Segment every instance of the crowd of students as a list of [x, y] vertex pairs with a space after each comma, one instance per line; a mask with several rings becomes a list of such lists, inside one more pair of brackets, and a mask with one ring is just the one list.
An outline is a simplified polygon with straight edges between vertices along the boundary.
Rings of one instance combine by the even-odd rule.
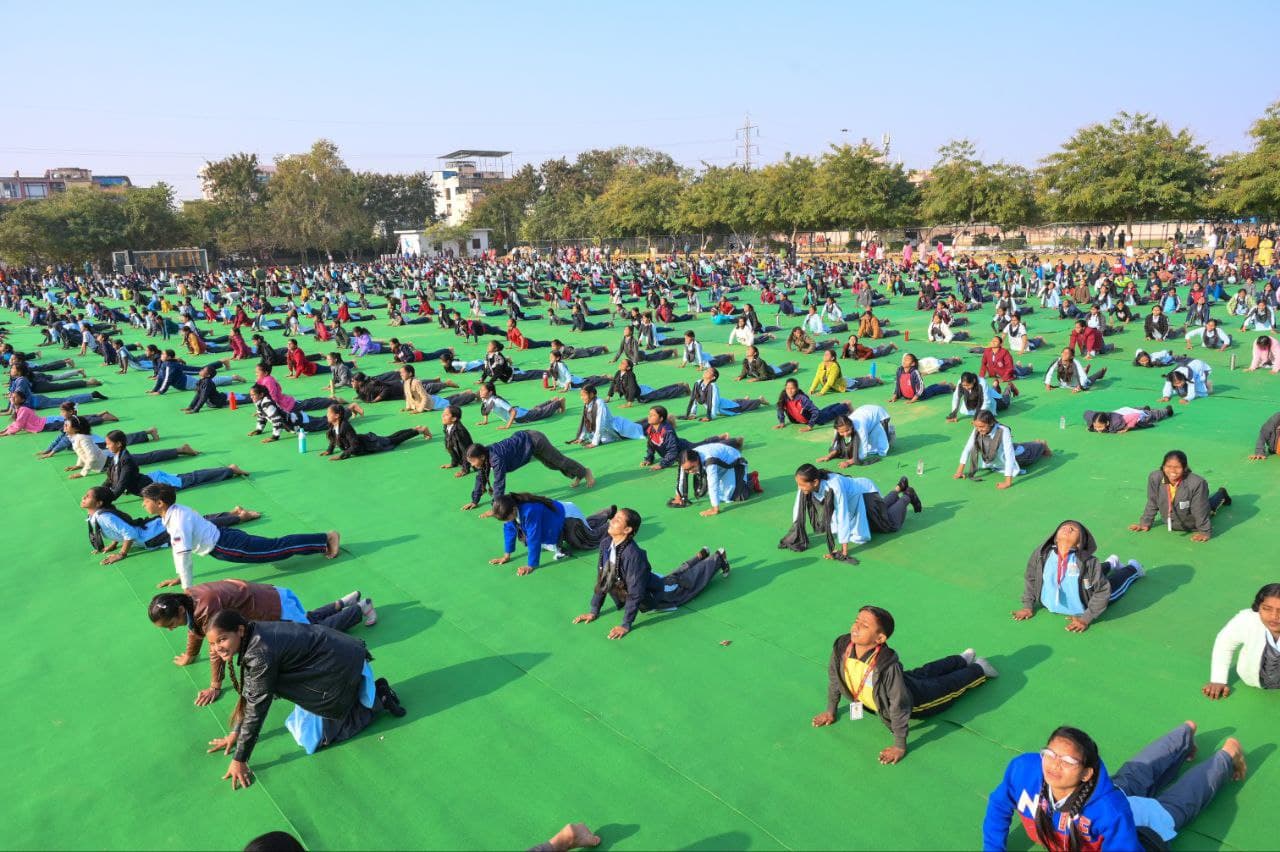
[[[811, 533], [825, 537], [824, 557], [850, 563], [873, 535], [894, 534], [926, 506], [908, 476], [887, 488], [843, 470], [871, 465], [892, 453], [900, 432], [888, 407], [842, 398], [886, 385], [889, 406], [951, 397], [944, 420], [969, 424], [954, 477], [979, 479], [993, 470], [1000, 490], [1055, 454], [1045, 440], [1014, 441], [1019, 379], [1036, 373], [1023, 358], [1047, 344], [1028, 327], [1028, 316], [1046, 333], [1070, 328], [1070, 340], [1044, 371], [1044, 391], [1091, 391], [1108, 372], [1093, 365], [1118, 351], [1106, 338], [1135, 323], [1149, 347], [1182, 333], [1188, 350], [1220, 351], [1234, 345], [1212, 310], [1258, 333], [1249, 368], [1280, 372], [1280, 345], [1270, 335], [1278, 305], [1275, 268], [1159, 252], [1118, 264], [954, 257], [940, 247], [908, 258], [846, 261], [707, 256], [619, 262], [568, 254], [507, 260], [408, 259], [183, 275], [82, 276], [57, 271], [6, 272], [0, 302], [11, 314], [0, 339], [24, 325], [38, 329], [42, 346], [76, 350], [125, 380], [136, 371], [150, 396], [192, 391], [186, 414], [245, 405], [263, 441], [323, 432], [333, 462], [384, 452], [437, 435], [421, 422], [384, 435], [356, 429], [367, 407], [391, 401], [406, 418], [438, 412], [446, 469], [475, 479], [465, 510], [480, 508], [503, 525], [503, 553], [489, 562], [506, 565], [524, 544], [520, 576], [580, 551], [595, 552], [595, 581], [588, 608], [573, 623], [594, 623], [610, 598], [623, 616], [604, 635], [619, 640], [634, 630], [640, 613], [684, 607], [731, 567], [727, 550], [702, 548], [670, 572], [655, 572], [637, 539], [645, 522], [640, 510], [615, 504], [588, 515], [562, 496], [509, 490], [509, 478], [534, 461], [563, 475], [569, 488], [592, 487], [598, 474], [527, 424], [554, 420], [580, 404], [578, 423], [561, 440], [586, 450], [617, 442], [640, 441], [643, 468], [675, 474], [669, 509], [705, 504], [703, 517], [724, 513], [763, 490], [741, 439], [724, 432], [694, 442], [680, 435], [680, 421], [741, 417], [770, 406], [771, 395], [734, 398], [721, 390], [721, 368], [740, 365], [735, 381], [778, 382], [775, 428], [831, 429], [829, 452], [795, 469], [793, 522], [778, 546], [804, 553]], [[275, 697], [297, 705], [285, 725], [308, 753], [350, 739], [383, 713], [406, 713], [389, 681], [374, 676], [366, 644], [345, 631], [378, 622], [372, 600], [357, 590], [308, 610], [290, 589], [231, 579], [197, 583], [194, 556], [244, 563], [341, 554], [336, 530], [263, 538], [238, 528], [261, 517], [242, 507], [206, 515], [180, 501], [192, 488], [250, 474], [236, 465], [172, 474], [149, 466], [199, 452], [189, 445], [136, 454], [130, 447], [160, 439], [158, 431], [93, 433], [126, 412], [81, 412], [106, 396], [99, 391], [59, 399], [45, 394], [102, 385], [71, 361], [17, 350], [5, 340], [0, 356], [10, 371], [8, 434], [60, 432], [39, 456], [74, 451], [73, 477], [106, 476], [81, 499], [93, 548], [108, 563], [167, 546], [176, 572], [148, 607], [153, 625], [188, 631], [187, 651], [173, 661], [188, 666], [208, 640], [212, 678], [195, 703], [216, 702], [228, 675], [237, 694], [230, 733], [209, 745], [233, 757], [225, 775], [234, 788], [253, 783], [249, 760]], [[1145, 830], [1165, 843], [1203, 807], [1227, 778], [1245, 776], [1244, 754], [1236, 741], [1174, 782], [1196, 728], [1188, 721], [1108, 778], [1096, 744], [1081, 729], [1059, 727], [1040, 754], [1016, 758], [990, 800], [983, 845], [1002, 849], [1014, 810], [1032, 838], [1052, 848], [1127, 848]], [[847, 698], [851, 720], [878, 714], [894, 737], [878, 761], [892, 765], [906, 758], [909, 720], [940, 712], [998, 672], [971, 649], [907, 670], [889, 645], [895, 620], [884, 608], [867, 604], [832, 647], [826, 709], [812, 725], [828, 727]], [[1075, 634], [1089, 629], [1146, 571], [1138, 559], [1098, 558], [1095, 536], [1081, 520], [1063, 520], [1030, 552], [1015, 620], [1026, 621], [1045, 608]], [[1232, 657], [1243, 684], [1280, 689], [1280, 584], [1270, 584], [1217, 635], [1206, 697], [1226, 698]], [[1187, 531], [1195, 543], [1210, 540], [1214, 515], [1233, 501], [1192, 471], [1185, 453], [1173, 448], [1148, 478], [1145, 508], [1130, 531]], [[1088, 431], [1116, 435], [1154, 426], [1194, 400], [1213, 400], [1212, 367], [1200, 358], [1138, 348], [1133, 364], [1163, 371], [1159, 404], [1083, 413]], [[994, 337], [962, 352], [982, 357], [954, 383], [923, 378], [962, 366], [965, 357], [917, 357], [900, 331], [874, 311], [894, 298], [914, 299], [926, 340], [951, 347], [971, 337], [955, 329], [988, 321]], [[520, 325], [536, 319], [566, 337], [596, 328], [621, 328], [614, 375], [574, 376], [569, 361], [610, 354], [610, 348], [528, 338]], [[365, 325], [383, 309], [392, 328], [431, 322], [461, 338], [456, 345], [425, 353], [399, 337], [377, 340]], [[640, 382], [636, 368], [667, 358], [694, 369], [691, 381], [656, 387]], [[501, 386], [539, 379], [554, 395], [530, 409], [506, 401]], [[732, 327], [727, 352], [674, 325], [707, 317]], [[291, 379], [327, 375], [327, 395], [297, 400], [282, 389], [279, 372]], [[1280, 453], [1280, 411], [1263, 424], [1249, 460]], [[786, 328], [785, 348], [803, 359], [769, 365], [760, 350]], [[468, 405], [479, 411], [476, 426], [511, 432], [487, 444], [473, 438], [463, 418]], [[508, 350], [548, 349], [546, 369], [520, 369]], [[229, 372], [235, 361], [255, 359], [252, 382]], [[117, 506], [130, 496], [141, 498], [141, 518]], [[897, 360], [892, 376], [878, 377], [876, 358]], [[367, 367], [385, 354], [394, 370], [370, 374]], [[614, 412], [617, 408], [650, 405], [638, 420]], [[655, 402], [687, 399], [680, 416]], [[478, 359], [458, 354], [488, 336]], [[266, 341], [268, 330], [287, 338], [281, 349]], [[847, 374], [865, 360], [870, 374]], [[484, 321], [505, 316], [505, 330]]]

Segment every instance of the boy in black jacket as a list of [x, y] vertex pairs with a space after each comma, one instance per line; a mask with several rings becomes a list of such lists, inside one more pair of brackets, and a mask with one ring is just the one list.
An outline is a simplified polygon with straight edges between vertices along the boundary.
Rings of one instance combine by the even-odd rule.
[[829, 663], [827, 709], [812, 720], [814, 728], [834, 724], [841, 696], [849, 697], [851, 721], [861, 720], [865, 710], [877, 714], [893, 734], [894, 744], [879, 753], [879, 763], [886, 765], [898, 763], [907, 753], [906, 736], [910, 718], [932, 715], [946, 708], [966, 692], [999, 674], [987, 660], [975, 657], [972, 649], [928, 663], [910, 671], [904, 671], [898, 655], [886, 644], [894, 631], [894, 619], [888, 611], [876, 606], [863, 606], [849, 632], [836, 638]]

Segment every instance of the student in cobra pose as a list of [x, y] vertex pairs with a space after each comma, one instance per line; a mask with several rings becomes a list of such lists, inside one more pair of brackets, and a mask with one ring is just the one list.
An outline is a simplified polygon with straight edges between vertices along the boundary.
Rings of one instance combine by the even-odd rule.
[[386, 437], [371, 432], [357, 433], [351, 424], [349, 415], [345, 406], [332, 405], [327, 412], [329, 446], [319, 455], [330, 457], [330, 461], [343, 461], [355, 456], [361, 456], [390, 451], [416, 436], [421, 436], [427, 441], [433, 437], [427, 426], [415, 426], [399, 430]]
[[821, 469], [806, 463], [798, 468], [795, 475], [797, 490], [792, 527], [780, 542], [779, 547], [801, 552], [808, 548], [809, 540], [804, 528], [806, 518], [817, 532], [825, 532], [828, 552], [823, 557], [857, 564], [858, 560], [849, 553], [849, 544], [864, 544], [871, 540], [871, 532], [890, 533], [901, 530], [909, 504], [918, 514], [922, 509], [921, 501], [904, 476], [886, 498], [882, 498], [875, 483], [867, 478], [853, 477]]
[[1277, 412], [1265, 421], [1260, 429], [1253, 453], [1249, 456], [1249, 460], [1264, 460], [1271, 454], [1280, 453], [1280, 412]]
[[952, 409], [945, 421], [950, 422], [957, 422], [959, 416], [972, 417], [980, 411], [988, 411], [994, 414], [998, 411], [1006, 410], [1011, 404], [1011, 391], [1003, 394], [991, 392], [985, 380], [971, 372], [963, 372], [952, 396]]
[[1145, 532], [1150, 530], [1157, 514], [1163, 515], [1168, 531], [1192, 531], [1191, 539], [1195, 542], [1207, 542], [1212, 534], [1212, 518], [1221, 506], [1230, 506], [1232, 501], [1226, 489], [1220, 488], [1210, 496], [1206, 479], [1191, 471], [1186, 454], [1180, 450], [1171, 450], [1165, 454], [1160, 468], [1149, 475], [1147, 483], [1147, 498], [1143, 514], [1138, 523], [1130, 525], [1130, 531]]
[[125, 434], [119, 430], [114, 430], [106, 434], [106, 449], [113, 455], [105, 469], [107, 477], [106, 487], [110, 490], [113, 501], [118, 500], [126, 493], [139, 496], [145, 488], [154, 482], [166, 484], [177, 490], [189, 489], [205, 484], [218, 482], [234, 477], [246, 477], [250, 474], [235, 464], [217, 468], [204, 469], [177, 474], [173, 474], [162, 471], [152, 471], [147, 474], [140, 473], [138, 462], [127, 449]]
[[[890, 399], [891, 402], [904, 398], [909, 404], [952, 392], [953, 387], [950, 383], [942, 382], [925, 386], [921, 377], [922, 373], [920, 362], [913, 353], [905, 353], [897, 370], [894, 382], [894, 392]], [[962, 359], [941, 359], [939, 369], [944, 369], [948, 366], [958, 365]]]
[[973, 417], [973, 430], [962, 452], [959, 464], [953, 478], [958, 479], [975, 479], [982, 470], [999, 470], [1005, 478], [996, 487], [1003, 490], [1012, 486], [1014, 477], [1024, 473], [1023, 467], [1030, 467], [1042, 456], [1052, 456], [1052, 451], [1046, 441], [1040, 440], [1022, 443], [1014, 443], [1009, 428], [997, 422], [995, 415], [986, 410], [981, 410]]
[[[505, 493], [507, 475], [536, 459], [545, 466], [560, 473], [571, 480], [571, 488], [585, 480], [589, 488], [595, 485], [595, 478], [589, 469], [559, 452], [542, 432], [521, 430], [491, 445], [473, 444], [466, 450], [466, 460], [477, 473], [470, 501], [461, 508], [466, 511], [476, 508], [486, 490], [490, 490], [495, 499]], [[492, 512], [486, 512], [480, 517], [488, 517]]]
[[464, 391], [446, 398], [432, 393], [428, 384], [416, 376], [416, 368], [411, 364], [402, 364], [399, 374], [403, 384], [405, 406], [401, 411], [418, 414], [443, 409], [450, 405], [461, 407], [478, 400], [477, 394], [470, 391]]
[[882, 406], [865, 405], [857, 408], [848, 415], [838, 415], [833, 422], [834, 437], [829, 452], [816, 460], [820, 463], [839, 459], [838, 465], [841, 469], [857, 465], [867, 465], [877, 462], [887, 454], [896, 436], [889, 414]]
[[565, 397], [554, 397], [530, 409], [513, 405], [497, 394], [493, 383], [487, 382], [480, 386], [479, 395], [482, 418], [476, 425], [483, 426], [488, 424], [490, 416], [495, 414], [506, 420], [496, 429], [505, 430], [516, 424], [526, 424], [550, 417], [567, 410]]
[[[80, 501], [80, 506], [87, 511], [88, 535], [93, 552], [108, 554], [100, 561], [102, 565], [114, 564], [128, 557], [136, 544], [141, 551], [169, 547], [169, 536], [160, 518], [145, 518], [136, 519], [116, 508], [110, 490], [104, 486], [96, 486], [89, 489]], [[260, 518], [262, 514], [237, 506], [229, 511], [202, 515], [206, 520], [218, 527], [233, 526]]]
[[[369, 627], [377, 623], [377, 615], [371, 599], [362, 596], [358, 590], [309, 612], [289, 588], [232, 579], [194, 585], [184, 593], [161, 593], [154, 596], [148, 607], [148, 617], [155, 626], [168, 630], [187, 628], [186, 650], [172, 660], [176, 666], [188, 666], [197, 659], [211, 620], [223, 609], [234, 610], [250, 621], [286, 621], [303, 624], [318, 624], [343, 633], [362, 621]], [[209, 655], [211, 685], [198, 693], [194, 702], [196, 706], [208, 706], [221, 696], [226, 662], [214, 652]]]
[[759, 350], [755, 345], [747, 346], [747, 354], [742, 363], [742, 369], [736, 381], [746, 380], [750, 382], [766, 381], [788, 375], [799, 369], [799, 363], [794, 361], [786, 362], [778, 366], [771, 366], [760, 357]]
[[606, 596], [612, 597], [618, 609], [624, 610], [623, 623], [610, 628], [608, 639], [621, 639], [632, 631], [635, 619], [643, 611], [675, 609], [691, 601], [703, 591], [717, 572], [727, 576], [731, 570], [724, 548], [711, 553], [704, 548], [670, 574], [662, 576], [653, 573], [646, 552], [634, 541], [643, 519], [633, 508], [619, 508], [609, 521], [606, 535], [601, 541], [597, 566], [597, 577], [589, 611], [574, 618], [573, 624], [594, 622], [598, 618]]
[[1095, 556], [1096, 542], [1089, 530], [1078, 521], [1068, 520], [1062, 522], [1046, 540], [1032, 551], [1026, 565], [1020, 609], [1011, 612], [1015, 621], [1029, 620], [1040, 607], [1067, 618], [1066, 631], [1078, 633], [1083, 632], [1104, 613], [1107, 607], [1126, 593], [1134, 581], [1146, 575], [1140, 562], [1132, 559], [1123, 564], [1115, 553], [1101, 563]]
[[621, 406], [625, 408], [630, 407], [636, 402], [651, 402], [681, 397], [690, 394], [690, 386], [686, 384], [672, 384], [656, 389], [650, 386], [639, 383], [631, 359], [627, 358], [622, 360], [617, 371], [611, 380], [606, 399], [610, 402], [616, 394], [627, 401]]
[[971, 648], [906, 672], [896, 652], [886, 644], [895, 631], [895, 621], [888, 611], [876, 606], [862, 606], [848, 632], [835, 638], [828, 666], [827, 708], [811, 720], [813, 728], [834, 725], [842, 696], [850, 701], [849, 714], [851, 721], [860, 721], [866, 711], [876, 714], [893, 735], [893, 745], [880, 751], [878, 759], [882, 765], [898, 764], [907, 755], [907, 735], [910, 719], [932, 716], [948, 708], [968, 691], [999, 675], [987, 659], [977, 657]]
[[699, 380], [690, 387], [690, 403], [683, 419], [692, 419], [698, 417], [700, 408], [704, 413], [699, 419], [705, 423], [719, 416], [734, 416], [752, 411], [768, 403], [764, 397], [757, 398], [723, 399], [718, 386], [719, 372], [715, 367], [708, 367], [703, 372]]
[[1074, 358], [1074, 354], [1072, 348], [1065, 348], [1058, 359], [1054, 360], [1045, 374], [1044, 383], [1047, 391], [1051, 391], [1057, 388], [1070, 389], [1074, 394], [1088, 389], [1096, 382], [1104, 378], [1108, 368], [1104, 368], [1096, 374], [1090, 375], [1091, 365], [1085, 366]]
[[297, 705], [285, 725], [307, 754], [343, 742], [368, 727], [383, 710], [399, 717], [406, 713], [385, 678], [375, 679], [364, 642], [322, 626], [287, 622], [249, 621], [237, 611], [225, 608], [211, 619], [206, 635], [211, 651], [223, 658], [239, 697], [231, 718], [231, 734], [210, 741], [209, 753], [220, 750], [234, 756], [223, 779], [231, 779], [233, 790], [254, 783], [249, 762], [275, 696], [293, 701]]
[[707, 355], [696, 338], [695, 332], [689, 330], [684, 333], [684, 339], [682, 354], [681, 368], [692, 365], [702, 367], [719, 367], [734, 362], [734, 355], [729, 353], [713, 356]]
[[1240, 611], [1221, 629], [1215, 638], [1212, 651], [1210, 680], [1202, 689], [1202, 693], [1212, 700], [1227, 698], [1233, 691], [1228, 684], [1230, 666], [1235, 658], [1237, 675], [1244, 684], [1257, 688], [1273, 690], [1280, 689], [1280, 583], [1271, 583], [1260, 587], [1250, 607]]
[[675, 495], [666, 505], [675, 508], [683, 508], [691, 505], [693, 500], [705, 493], [710, 501], [710, 508], [700, 512], [702, 516], [719, 515], [721, 503], [745, 502], [753, 494], [753, 483], [746, 459], [738, 448], [719, 442], [703, 442], [681, 452]]
[[1188, 404], [1196, 398], [1210, 395], [1212, 391], [1211, 368], [1202, 360], [1194, 359], [1174, 369], [1165, 376], [1166, 380], [1160, 401], [1167, 402], [1175, 396], [1179, 397], [1180, 404]]
[[1145, 406], [1141, 408], [1122, 407], [1112, 411], [1100, 411], [1086, 410], [1083, 415], [1084, 421], [1089, 431], [1104, 434], [1120, 434], [1136, 429], [1151, 428], [1161, 421], [1173, 416], [1174, 412], [1172, 406], [1166, 406], [1162, 408], [1155, 408]]
[[824, 350], [822, 360], [812, 382], [809, 393], [823, 395], [827, 393], [860, 390], [881, 385], [884, 381], [874, 376], [866, 376], [847, 379], [843, 376], [839, 362], [833, 350]]
[[830, 422], [838, 415], [848, 415], [853, 407], [851, 403], [844, 401], [831, 404], [819, 410], [807, 394], [800, 390], [799, 384], [794, 378], [788, 378], [785, 383], [776, 403], [776, 410], [778, 422], [774, 429], [783, 429], [790, 423], [801, 424], [801, 431], [806, 432]]
[[1217, 320], [1211, 318], [1201, 327], [1187, 332], [1185, 336], [1187, 350], [1191, 350], [1193, 346], [1193, 339], [1198, 338], [1204, 348], [1221, 351], [1229, 347], [1232, 342], [1231, 336], [1219, 327]]
[[623, 440], [644, 439], [644, 426], [639, 422], [631, 421], [623, 417], [611, 415], [607, 402], [598, 398], [598, 391], [595, 386], [582, 388], [580, 395], [583, 405], [583, 411], [576, 437], [567, 443], [582, 445], [586, 448], [593, 448], [603, 444]]

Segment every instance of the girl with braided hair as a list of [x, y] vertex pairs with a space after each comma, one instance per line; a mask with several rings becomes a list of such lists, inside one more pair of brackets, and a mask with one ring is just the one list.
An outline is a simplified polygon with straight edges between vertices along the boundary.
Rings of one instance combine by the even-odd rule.
[[384, 678], [374, 679], [365, 642], [326, 627], [290, 622], [253, 622], [234, 609], [222, 609], [211, 619], [205, 635], [211, 652], [226, 662], [226, 670], [239, 697], [230, 719], [231, 733], [209, 742], [209, 754], [219, 750], [234, 756], [223, 778], [232, 780], [232, 790], [252, 784], [252, 773], [248, 764], [273, 700], [278, 696], [295, 702], [297, 706], [285, 722], [288, 730], [308, 753], [345, 741], [362, 731], [384, 710], [399, 718], [406, 714], [396, 694]]
[[500, 565], [512, 561], [518, 541], [526, 542], [528, 552], [526, 564], [516, 572], [521, 576], [531, 573], [539, 567], [543, 550], [552, 553], [554, 559], [559, 560], [567, 555], [561, 548], [562, 544], [569, 548], [588, 549], [598, 548], [600, 537], [614, 510], [607, 509], [586, 518], [572, 502], [554, 500], [530, 493], [516, 492], [501, 495], [493, 500], [491, 515], [504, 524], [504, 555], [489, 560], [489, 564]]
[[1084, 850], [1137, 850], [1140, 845], [1132, 811], [1124, 793], [1116, 787], [1101, 760], [1097, 745], [1089, 735], [1076, 728], [1065, 726], [1056, 729], [1041, 752], [1020, 755], [1011, 761], [999, 786], [990, 794], [983, 826], [983, 850], [1002, 850], [1006, 848], [1010, 823], [1015, 811], [1021, 819], [1026, 833], [1033, 841], [1052, 851], [1080, 852]]

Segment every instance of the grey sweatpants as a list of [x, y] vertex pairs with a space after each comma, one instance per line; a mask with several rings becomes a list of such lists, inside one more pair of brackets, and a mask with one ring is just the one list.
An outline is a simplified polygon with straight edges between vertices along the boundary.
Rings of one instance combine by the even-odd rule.
[[1112, 779], [1115, 786], [1128, 796], [1153, 798], [1169, 812], [1177, 831], [1183, 829], [1209, 804], [1223, 784], [1232, 776], [1233, 766], [1230, 756], [1220, 749], [1177, 779], [1179, 770], [1186, 760], [1194, 744], [1192, 729], [1184, 723], [1147, 746], [1137, 755], [1122, 766]]
[[568, 478], [577, 479], [582, 479], [586, 477], [587, 469], [580, 463], [566, 456], [553, 446], [544, 434], [530, 429], [529, 434], [534, 447], [533, 456], [545, 466], [561, 473]]

